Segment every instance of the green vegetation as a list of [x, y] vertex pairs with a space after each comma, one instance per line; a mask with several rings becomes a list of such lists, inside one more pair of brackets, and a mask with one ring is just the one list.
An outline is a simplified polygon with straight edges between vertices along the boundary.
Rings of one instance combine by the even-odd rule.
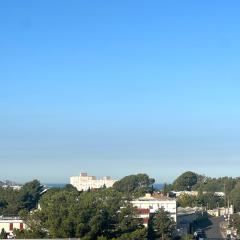
[[222, 197], [217, 196], [212, 193], [206, 193], [204, 194], [198, 194], [197, 196], [193, 196], [186, 194], [182, 194], [179, 198], [178, 196], [177, 202], [178, 206], [185, 207], [205, 207], [208, 209], [213, 209], [219, 207], [223, 207], [224, 205], [224, 198]]
[[230, 198], [231, 202], [234, 206], [236, 211], [238, 211], [239, 213], [240, 209], [240, 182], [238, 182], [235, 186], [230, 193]]
[[207, 177], [209, 178], [205, 178], [203, 182], [198, 182], [195, 186], [194, 184], [193, 190], [211, 192], [223, 192], [225, 191], [227, 195], [232, 191], [236, 184], [240, 180], [237, 178], [225, 177], [215, 178], [211, 178]]
[[[8, 188], [0, 188], [0, 215], [17, 215], [21, 216], [29, 228], [25, 230], [14, 230], [15, 236], [20, 239], [27, 238], [80, 238], [84, 240], [116, 240], [171, 239], [175, 228], [175, 223], [168, 213], [161, 209], [154, 214], [150, 215], [149, 226], [147, 230], [143, 225], [142, 220], [137, 217], [137, 212], [128, 201], [134, 198], [143, 195], [154, 190], [152, 186], [155, 180], [145, 174], [129, 175], [115, 183], [113, 187], [107, 189], [106, 187], [96, 190], [90, 190], [86, 192], [79, 192], [76, 188], [69, 184], [61, 189], [52, 189], [41, 195], [43, 188], [37, 179], [27, 183], [18, 191]], [[187, 207], [203, 206], [211, 209], [226, 205], [226, 198], [222, 197], [216, 196], [215, 192], [226, 192], [229, 198], [229, 202], [234, 204], [236, 210], [240, 212], [240, 179], [224, 177], [222, 178], [208, 178], [193, 172], [188, 171], [179, 176], [173, 183], [169, 185], [165, 184], [162, 192], [166, 195], [170, 190], [181, 191], [198, 191], [197, 197], [186, 194], [181, 195], [177, 200], [178, 206]], [[240, 217], [235, 214], [231, 221], [234, 226], [240, 230]], [[7, 234], [1, 230], [0, 238], [4, 238]], [[40, 208], [36, 208], [39, 203]], [[202, 222], [207, 222], [204, 218]]]
[[173, 183], [166, 186], [166, 187], [168, 191], [172, 190], [177, 191], [191, 191], [206, 192], [214, 193], [215, 192], [225, 192], [228, 196], [228, 193], [229, 195], [236, 185], [240, 180], [239, 178], [225, 177], [216, 178], [212, 178], [189, 171], [187, 171], [179, 176]]
[[136, 218], [136, 209], [123, 200], [122, 194], [113, 189], [101, 189], [97, 191], [83, 192], [82, 193], [67, 189], [61, 189], [57, 190], [50, 190], [44, 195], [40, 201], [41, 210], [37, 210], [30, 214], [22, 213], [22, 216], [29, 227], [30, 227], [31, 231], [27, 230], [20, 232], [16, 232], [17, 237], [29, 238], [37, 235], [42, 237], [59, 238], [70, 238], [93, 239], [100, 237], [103, 239], [124, 239], [123, 236], [131, 236], [132, 239], [146, 239], [146, 231], [144, 228], [140, 219]]
[[3, 229], [2, 228], [0, 235], [0, 239], [6, 239], [7, 238], [7, 234], [5, 230]]
[[193, 187], [198, 183], [203, 181], [204, 177], [204, 176], [196, 174], [196, 173], [189, 171], [187, 171], [179, 176], [173, 183], [173, 189], [177, 191], [182, 191], [186, 190], [188, 191], [192, 190]]
[[[18, 213], [23, 219], [29, 228], [25, 230], [14, 230], [15, 237], [20, 239], [29, 238], [80, 238], [84, 240], [106, 240], [110, 239], [115, 240], [135, 240], [154, 239], [159, 236], [163, 239], [167, 239], [171, 236], [174, 225], [173, 221], [163, 209], [155, 214], [152, 218], [149, 229], [153, 230], [152, 232], [143, 226], [142, 220], [137, 217], [137, 209], [132, 206], [127, 199], [132, 195], [139, 194], [151, 190], [151, 186], [155, 180], [150, 178], [145, 174], [138, 174], [125, 177], [115, 184], [113, 188], [105, 188], [83, 192], [78, 192], [75, 188], [70, 185], [66, 185], [64, 189], [52, 189], [48, 191], [40, 197], [40, 193], [42, 190], [41, 185], [36, 180], [32, 182], [25, 184], [21, 191], [16, 192], [9, 189], [5, 189], [5, 196], [14, 196], [14, 200], [10, 201], [7, 197], [1, 198], [1, 210], [6, 210], [5, 201], [10, 205], [15, 202], [18, 206], [14, 213]], [[36, 208], [38, 202], [40, 207]]]
[[165, 211], [162, 208], [160, 209], [152, 215], [149, 221], [148, 235], [148, 239], [159, 239], [159, 238], [163, 240], [172, 239], [173, 237], [173, 233], [175, 229], [176, 226], [174, 221], [171, 217], [169, 213]]
[[152, 189], [152, 185], [153, 185], [155, 181], [153, 178], [148, 178], [150, 177], [146, 174], [139, 174], [135, 175], [130, 175], [123, 178], [119, 181], [118, 181], [114, 184], [113, 188], [120, 192], [125, 193], [125, 194], [128, 193], [132, 195], [140, 195], [144, 194], [144, 192], [153, 190]]
[[39, 182], [40, 181], [34, 180], [32, 181], [27, 183], [18, 191], [11, 189], [13, 188], [7, 187], [9, 188], [4, 188], [0, 187], [0, 215], [6, 215], [10, 216], [14, 215], [18, 215], [21, 210], [25, 210], [29, 211], [35, 208], [39, 200], [41, 191], [43, 190], [43, 188]]
[[[236, 211], [240, 211], [240, 179], [238, 178], [227, 177], [213, 178], [205, 177], [204, 175], [200, 175], [196, 173], [188, 171], [180, 175], [172, 184], [165, 186], [165, 191], [173, 191], [171, 190], [178, 191], [190, 191], [190, 190], [199, 192], [197, 196], [189, 196], [188, 194], [184, 194], [178, 198], [178, 206], [187, 207], [203, 206], [209, 209], [226, 206], [227, 204], [227, 200], [229, 200], [229, 203], [234, 205]], [[214, 194], [216, 192], [225, 192], [227, 197], [222, 197]]]
[[217, 178], [211, 178], [191, 172], [185, 172], [176, 179], [172, 185], [167, 186], [168, 190], [182, 191], [186, 191], [190, 190], [199, 192], [197, 196], [191, 196], [187, 194], [184, 194], [177, 198], [177, 202], [178, 206], [185, 207], [194, 207], [196, 206], [201, 207], [205, 207], [209, 209], [226, 206], [227, 202], [226, 203], [227, 198], [215, 195], [214, 192], [225, 192], [229, 199], [229, 202], [235, 206], [235, 210], [240, 211], [240, 179], [238, 178], [225, 177]]

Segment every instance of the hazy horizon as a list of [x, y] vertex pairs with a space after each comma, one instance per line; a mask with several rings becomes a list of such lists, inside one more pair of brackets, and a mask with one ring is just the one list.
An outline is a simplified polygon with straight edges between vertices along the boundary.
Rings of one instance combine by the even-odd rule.
[[0, 179], [8, 179], [23, 182], [36, 178], [44, 182], [68, 182], [68, 178], [82, 171], [98, 177], [107, 175], [117, 178], [140, 172], [146, 173], [155, 178], [157, 182], [169, 182], [184, 171], [189, 170], [211, 176], [237, 176], [240, 165], [240, 91], [240, 45], [239, 12], [240, 2], [198, 1], [114, 1], [95, 2], [63, 1], [14, 1], [0, 2], [0, 47], [1, 51], [0, 62], [1, 67], [0, 80], [0, 153], [1, 170]]

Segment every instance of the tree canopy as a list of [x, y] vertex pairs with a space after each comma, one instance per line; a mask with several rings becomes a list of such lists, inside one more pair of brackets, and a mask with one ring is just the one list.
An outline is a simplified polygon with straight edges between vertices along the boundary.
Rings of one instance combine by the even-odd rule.
[[31, 231], [25, 229], [25, 234], [17, 232], [17, 237], [23, 237], [27, 238], [37, 232], [39, 235], [52, 238], [65, 238], [98, 239], [124, 239], [125, 236], [128, 239], [146, 239], [146, 235], [147, 233], [140, 219], [136, 217], [136, 209], [122, 198], [122, 194], [114, 189], [100, 189], [95, 191], [85, 192], [78, 192], [73, 189], [68, 189], [50, 190], [41, 198], [40, 202], [41, 210], [36, 210], [30, 214], [22, 215]]
[[149, 187], [156, 181], [152, 178], [151, 178], [146, 174], [138, 174], [136, 175], [130, 175], [125, 177], [118, 181], [114, 183], [113, 188], [120, 192], [131, 193], [141, 190], [149, 190]]
[[11, 187], [5, 188], [0, 187], [0, 215], [18, 215], [19, 211], [24, 209], [29, 211], [35, 208], [40, 198], [40, 194], [43, 189], [43, 188], [39, 181], [38, 180], [34, 180], [32, 181], [27, 183], [23, 185], [23, 187], [19, 190], [13, 190]]
[[235, 210], [239, 212], [240, 210], [240, 182], [238, 182], [230, 193], [230, 198], [231, 202], [234, 206]]
[[197, 184], [198, 180], [201, 178], [200, 175], [197, 174], [193, 172], [189, 171], [186, 172], [182, 174], [173, 182], [173, 186], [174, 190], [182, 191], [187, 190], [192, 190], [192, 187]]
[[159, 239], [159, 238], [163, 240], [171, 239], [172, 237], [173, 232], [175, 228], [176, 224], [173, 219], [172, 217], [171, 219], [170, 213], [163, 210], [165, 209], [161, 208], [152, 215], [149, 221], [149, 239]]

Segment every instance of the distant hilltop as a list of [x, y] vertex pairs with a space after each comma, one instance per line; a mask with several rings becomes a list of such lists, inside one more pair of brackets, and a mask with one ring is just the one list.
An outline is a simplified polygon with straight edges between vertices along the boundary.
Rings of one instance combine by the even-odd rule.
[[104, 187], [108, 188], [113, 186], [113, 184], [118, 180], [114, 180], [109, 176], [104, 177], [100, 179], [98, 179], [94, 176], [90, 176], [86, 173], [80, 173], [80, 175], [78, 176], [74, 176], [70, 177], [70, 184], [77, 188], [79, 192], [80, 191], [86, 191], [90, 189], [98, 189]]

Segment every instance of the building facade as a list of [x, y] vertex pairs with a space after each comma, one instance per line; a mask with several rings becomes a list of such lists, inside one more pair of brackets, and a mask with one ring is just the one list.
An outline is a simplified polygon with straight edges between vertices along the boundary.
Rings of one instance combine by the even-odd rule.
[[97, 189], [105, 186], [107, 188], [112, 187], [116, 180], [111, 179], [111, 177], [104, 177], [100, 179], [98, 179], [94, 176], [88, 176], [88, 174], [86, 173], [80, 173], [80, 175], [78, 176], [74, 176], [70, 177], [70, 184], [77, 188], [79, 192], [80, 191], [86, 191], [89, 189]]
[[138, 208], [137, 210], [138, 218], [142, 219], [143, 220], [142, 222], [145, 227], [149, 226], [148, 225], [149, 218], [150, 214], [150, 209], [142, 209]]
[[171, 198], [157, 194], [152, 195], [150, 194], [146, 194], [145, 196], [131, 201], [134, 207], [137, 207], [139, 213], [139, 217], [143, 219], [144, 225], [147, 226], [148, 220], [151, 213], [155, 213], [158, 210], [162, 208], [166, 211], [169, 212], [170, 216], [174, 219], [175, 223], [177, 220], [177, 216], [176, 199], [172, 198]]
[[24, 224], [23, 220], [18, 217], [2, 217], [1, 215], [0, 220], [0, 232], [3, 228], [7, 235], [9, 236], [13, 236], [13, 230], [15, 229], [24, 230], [26, 227], [25, 222]]
[[187, 234], [191, 232], [191, 227], [194, 221], [206, 214], [204, 208], [200, 207], [193, 207], [195, 208], [188, 207], [184, 208], [182, 207], [178, 207], [177, 210], [177, 227], [179, 235], [182, 236]]

